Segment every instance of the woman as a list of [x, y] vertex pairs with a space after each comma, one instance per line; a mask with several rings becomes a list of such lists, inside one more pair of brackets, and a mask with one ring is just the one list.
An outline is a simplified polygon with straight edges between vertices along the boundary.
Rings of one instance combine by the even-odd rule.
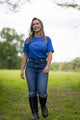
[[[24, 67], [25, 69], [25, 74], [28, 85], [29, 93], [29, 100], [30, 106], [33, 116], [32, 120], [37, 120], [39, 119], [38, 110], [38, 103], [37, 94], [38, 94], [41, 107], [42, 116], [45, 117], [49, 116], [48, 115], [48, 110], [46, 105], [47, 97], [47, 91], [48, 77], [49, 69], [52, 58], [52, 52], [54, 52], [54, 50], [52, 46], [51, 39], [49, 37], [45, 36], [44, 31], [43, 24], [41, 20], [37, 18], [33, 18], [33, 20], [32, 20], [30, 29], [29, 38], [26, 38], [24, 45], [23, 52], [24, 52], [22, 61], [21, 70], [21, 78], [24, 79], [25, 79], [24, 76]], [[26, 64], [27, 61], [27, 66]], [[26, 65], [26, 69], [25, 67]]]

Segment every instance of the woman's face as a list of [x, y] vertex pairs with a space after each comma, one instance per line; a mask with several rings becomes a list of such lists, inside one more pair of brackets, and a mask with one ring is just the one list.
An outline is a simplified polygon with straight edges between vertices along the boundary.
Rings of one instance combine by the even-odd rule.
[[41, 24], [39, 20], [35, 19], [32, 24], [33, 29], [34, 33], [40, 32], [41, 30]]

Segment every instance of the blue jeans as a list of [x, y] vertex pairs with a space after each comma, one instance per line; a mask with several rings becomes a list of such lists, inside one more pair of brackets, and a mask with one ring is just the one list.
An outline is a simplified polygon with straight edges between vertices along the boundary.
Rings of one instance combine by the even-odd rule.
[[43, 70], [45, 67], [47, 63], [47, 60], [45, 59], [28, 59], [27, 61], [27, 65], [25, 70], [25, 74], [28, 86], [29, 92], [29, 97], [33, 97], [37, 96], [37, 92], [39, 96], [41, 95], [47, 97], [47, 90], [48, 78], [48, 74], [44, 74], [43, 71]]

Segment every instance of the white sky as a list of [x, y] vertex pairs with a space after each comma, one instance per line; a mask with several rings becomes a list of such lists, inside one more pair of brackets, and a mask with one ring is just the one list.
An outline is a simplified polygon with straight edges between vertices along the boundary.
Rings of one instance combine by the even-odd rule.
[[52, 39], [52, 43], [55, 51], [53, 54], [53, 59], [52, 61], [54, 62], [69, 61], [75, 58], [76, 57], [80, 57], [80, 10], [75, 9], [71, 8], [62, 8], [53, 3], [53, 1], [51, 0], [34, 0], [30, 3], [28, 2], [22, 7], [21, 7], [20, 11], [16, 13], [11, 12], [6, 9], [7, 8], [3, 6], [0, 6], [0, 30], [4, 27], [10, 27], [15, 29], [18, 33], [25, 34], [25, 39], [28, 35], [28, 33], [31, 21], [34, 18], [32, 17], [37, 17], [41, 19], [43, 21], [44, 27], [45, 32], [47, 36], [48, 36]]

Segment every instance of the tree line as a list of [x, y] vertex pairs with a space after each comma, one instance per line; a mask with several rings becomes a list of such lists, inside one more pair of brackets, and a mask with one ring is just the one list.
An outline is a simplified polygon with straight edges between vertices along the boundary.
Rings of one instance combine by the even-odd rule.
[[51, 64], [50, 69], [50, 70], [57, 71], [69, 71], [80, 72], [80, 57], [77, 57], [72, 60], [73, 61], [67, 62], [61, 62], [59, 63], [55, 62]]
[[[3, 28], [0, 32], [0, 69], [20, 69], [21, 67], [22, 56], [23, 52], [22, 53], [24, 42], [24, 34], [20, 34], [20, 36], [15, 30], [15, 29], [7, 27], [8, 28]], [[50, 70], [56, 71], [60, 70], [61, 71], [80, 71], [80, 57], [78, 57], [69, 62], [64, 62], [56, 63], [58, 62], [53, 62], [50, 67]]]

